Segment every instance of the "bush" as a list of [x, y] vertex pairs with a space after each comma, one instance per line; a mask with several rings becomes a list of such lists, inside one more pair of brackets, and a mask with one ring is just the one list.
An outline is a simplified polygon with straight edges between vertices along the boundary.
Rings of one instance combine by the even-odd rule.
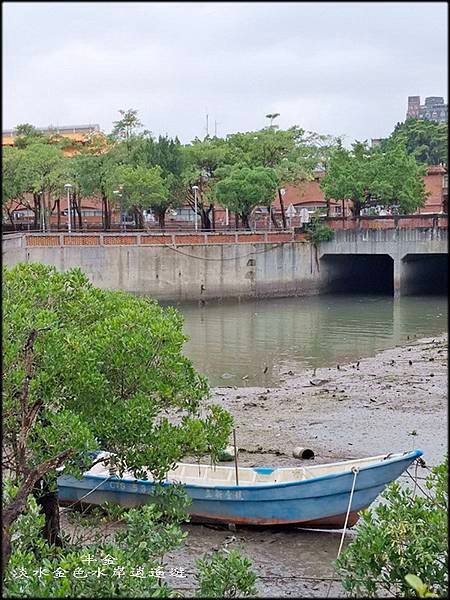
[[425, 482], [424, 496], [415, 495], [410, 489], [402, 489], [396, 481], [388, 487], [382, 496], [385, 501], [372, 510], [364, 511], [357, 532], [356, 538], [336, 561], [336, 567], [342, 578], [343, 587], [354, 597], [378, 597], [380, 593], [398, 597], [412, 595], [411, 581], [417, 583], [417, 577], [422, 585], [420, 592], [447, 598], [448, 590], [448, 571], [447, 567], [448, 549], [448, 477], [447, 459], [442, 464], [432, 470]]
[[[33, 496], [28, 497], [27, 511], [16, 520], [13, 526], [12, 553], [6, 570], [3, 588], [5, 598], [83, 598], [181, 597], [170, 585], [188, 576], [183, 569], [163, 564], [164, 556], [179, 546], [187, 536], [179, 524], [187, 505], [187, 497], [178, 489], [170, 491], [164, 499], [162, 489], [157, 492], [160, 502], [132, 509], [121, 509], [120, 517], [127, 527], [116, 531], [111, 540], [99, 527], [105, 523], [104, 513], [98, 508], [90, 512], [89, 519], [75, 519], [82, 532], [70, 541], [67, 535], [63, 537], [63, 547], [50, 546], [39, 533], [45, 521]], [[250, 595], [256, 576], [250, 569], [250, 562], [234, 550], [231, 554], [218, 553], [199, 561], [196, 576], [199, 586], [196, 593], [201, 597], [212, 595], [229, 597]], [[12, 498], [17, 490], [9, 482], [5, 482], [4, 489], [5, 500]], [[86, 543], [90, 538], [96, 538], [94, 543]], [[106, 513], [111, 515], [111, 507], [107, 507]]]
[[247, 559], [242, 557], [236, 548], [230, 552], [226, 551], [218, 552], [209, 557], [205, 557], [196, 562], [199, 572], [196, 577], [199, 584], [198, 591], [199, 597], [212, 598], [228, 598], [252, 596], [256, 596], [256, 591], [254, 586], [256, 579], [256, 575], [251, 569], [251, 562]]
[[329, 227], [322, 222], [320, 218], [320, 213], [315, 213], [312, 217], [311, 222], [306, 225], [306, 231], [308, 239], [314, 244], [318, 244], [325, 241], [331, 241], [334, 236], [334, 231]]

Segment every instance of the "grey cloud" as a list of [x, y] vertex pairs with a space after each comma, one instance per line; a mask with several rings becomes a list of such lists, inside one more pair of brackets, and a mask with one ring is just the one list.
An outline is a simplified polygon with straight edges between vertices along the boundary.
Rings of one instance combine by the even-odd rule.
[[184, 142], [204, 134], [205, 114], [208, 109], [212, 133], [215, 119], [219, 122], [218, 131], [221, 135], [265, 126], [267, 112], [280, 111], [279, 125], [285, 127], [295, 124], [324, 133], [345, 134], [350, 138], [364, 139], [389, 134], [396, 122], [404, 118], [408, 94], [444, 95], [447, 84], [447, 3], [48, 3], [12, 3], [4, 2], [4, 127], [27, 121], [38, 125], [97, 122], [108, 132], [120, 108], [137, 107], [147, 128], [156, 133], [178, 134]]

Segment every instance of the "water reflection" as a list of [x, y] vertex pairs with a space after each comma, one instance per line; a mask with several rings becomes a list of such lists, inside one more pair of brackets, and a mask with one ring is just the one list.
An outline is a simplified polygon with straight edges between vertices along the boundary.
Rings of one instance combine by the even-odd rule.
[[409, 338], [437, 335], [447, 330], [447, 303], [445, 297], [406, 297], [395, 300], [385, 296], [346, 296], [338, 295], [237, 302], [210, 303], [204, 306], [189, 304], [176, 306], [185, 316], [185, 330], [190, 339], [184, 349], [199, 371], [207, 375], [212, 386], [229, 385], [278, 385], [280, 373], [288, 368], [302, 369], [334, 365], [373, 355], [379, 351], [402, 343]]

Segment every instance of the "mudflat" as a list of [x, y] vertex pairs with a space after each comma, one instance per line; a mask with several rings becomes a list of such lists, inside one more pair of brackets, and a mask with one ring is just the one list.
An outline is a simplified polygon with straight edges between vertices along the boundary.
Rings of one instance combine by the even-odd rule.
[[[389, 349], [357, 362], [297, 373], [286, 367], [282, 386], [277, 388], [250, 388], [222, 387], [214, 389], [212, 399], [229, 410], [234, 417], [239, 449], [239, 461], [242, 466], [310, 464], [422, 448], [427, 466], [434, 466], [442, 460], [447, 450], [447, 336], [412, 340], [406, 346]], [[188, 578], [170, 582], [191, 596], [195, 582], [192, 574], [195, 560], [206, 552], [223, 548], [230, 550], [237, 547], [251, 560], [259, 578], [257, 585], [259, 597], [342, 597], [344, 593], [332, 565], [337, 553], [341, 536], [341, 531], [315, 531], [302, 529], [280, 530], [258, 530], [237, 528], [236, 531], [191, 524], [185, 526], [189, 535], [184, 545], [165, 559], [167, 565], [186, 569]], [[292, 452], [295, 446], [312, 448], [316, 459], [301, 461], [292, 457]], [[351, 540], [355, 530], [349, 530], [346, 536], [346, 544]], [[428, 472], [420, 468], [417, 475], [425, 476]], [[405, 475], [400, 479], [407, 485], [410, 479]]]

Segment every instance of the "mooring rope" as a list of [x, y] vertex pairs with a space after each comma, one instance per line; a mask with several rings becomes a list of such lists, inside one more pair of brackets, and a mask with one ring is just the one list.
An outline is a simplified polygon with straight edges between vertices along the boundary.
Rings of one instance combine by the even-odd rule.
[[84, 495], [71, 504], [66, 507], [62, 508], [61, 507], [61, 512], [64, 512], [68, 510], [77, 504], [81, 502], [81, 501], [92, 493], [102, 485], [102, 484], [107, 482], [114, 475], [110, 475], [105, 479], [101, 480], [99, 484]]
[[[351, 511], [351, 507], [355, 486], [357, 475], [359, 471], [358, 467], [354, 466], [351, 470], [353, 473], [353, 478], [347, 510], [342, 533], [339, 547], [337, 555], [336, 560], [338, 559], [342, 550], [343, 545], [348, 523], [349, 515]], [[328, 598], [332, 586], [333, 580], [330, 580], [330, 582], [327, 593], [326, 598]]]
[[342, 549], [345, 536], [347, 528], [348, 522], [354, 491], [356, 480], [357, 475], [359, 471], [359, 467], [352, 467], [352, 471], [354, 475], [350, 495], [349, 502], [348, 506], [343, 530], [339, 547], [337, 557], [336, 559], [339, 558]]

